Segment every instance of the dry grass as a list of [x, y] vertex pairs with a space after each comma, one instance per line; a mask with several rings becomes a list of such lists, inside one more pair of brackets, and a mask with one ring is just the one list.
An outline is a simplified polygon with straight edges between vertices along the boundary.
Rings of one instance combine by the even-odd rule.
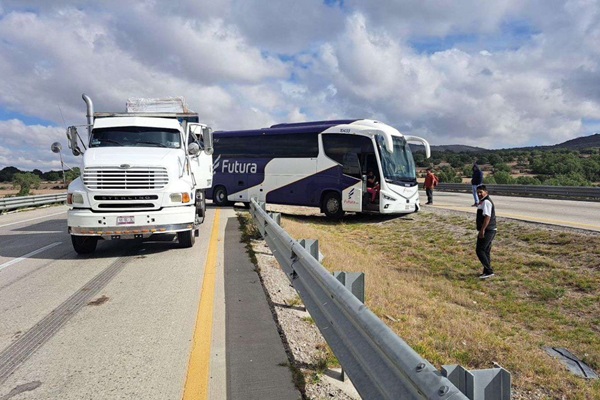
[[483, 282], [476, 277], [482, 269], [474, 253], [475, 234], [471, 215], [432, 210], [401, 218], [387, 219], [380, 217], [352, 216], [337, 224], [318, 216], [284, 215], [282, 224], [288, 233], [296, 239], [318, 239], [321, 251], [325, 256], [324, 265], [331, 271], [366, 272], [366, 304], [424, 358], [436, 365], [459, 364], [469, 369], [492, 368], [495, 362], [512, 372], [513, 392], [520, 398], [527, 398], [524, 393], [536, 393], [536, 398], [600, 399], [600, 381], [574, 377], [556, 360], [546, 354], [542, 347], [565, 347], [600, 373], [600, 236], [508, 221], [499, 221], [499, 232], [492, 251], [493, 265], [498, 276]]

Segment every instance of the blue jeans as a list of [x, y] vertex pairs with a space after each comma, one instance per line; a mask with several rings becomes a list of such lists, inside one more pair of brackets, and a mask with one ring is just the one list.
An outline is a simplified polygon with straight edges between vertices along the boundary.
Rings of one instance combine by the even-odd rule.
[[477, 187], [480, 185], [472, 185], [472, 190], [475, 204], [479, 204], [479, 199], [477, 193]]

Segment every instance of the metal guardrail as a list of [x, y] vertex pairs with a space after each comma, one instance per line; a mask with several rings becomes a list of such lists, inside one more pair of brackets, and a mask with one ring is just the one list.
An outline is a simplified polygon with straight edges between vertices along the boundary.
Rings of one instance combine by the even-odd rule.
[[275, 257], [297, 291], [314, 321], [362, 398], [367, 399], [467, 399], [467, 397], [432, 365], [410, 347], [349, 291], [330, 273], [298, 242], [291, 238], [266, 212], [264, 203], [260, 204], [252, 199], [251, 206], [251, 213], [261, 233]]
[[61, 194], [53, 194], [30, 196], [13, 197], [5, 198], [0, 198], [0, 212], [7, 210], [12, 210], [20, 208], [31, 207], [36, 207], [42, 205], [62, 202], [66, 201], [67, 196], [66, 192]]
[[[485, 184], [492, 195], [500, 195], [526, 197], [547, 198], [575, 200], [600, 201], [600, 187], [549, 186], [533, 185], [515, 185]], [[438, 183], [436, 190], [454, 192], [472, 192], [472, 185], [463, 183]]]

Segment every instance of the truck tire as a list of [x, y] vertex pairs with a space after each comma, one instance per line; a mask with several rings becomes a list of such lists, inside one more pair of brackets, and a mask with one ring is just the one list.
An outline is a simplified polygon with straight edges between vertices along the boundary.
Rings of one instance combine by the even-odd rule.
[[335, 192], [329, 192], [323, 197], [322, 209], [325, 214], [328, 218], [335, 219], [339, 219], [343, 217], [345, 213], [342, 208], [342, 204], [340, 195]]
[[193, 247], [193, 246], [195, 242], [195, 238], [196, 236], [194, 230], [187, 230], [189, 231], [185, 231], [177, 232], [177, 236], [180, 247], [184, 248], [188, 248]]
[[202, 200], [198, 202], [197, 200], [196, 207], [196, 211], [195, 224], [198, 225], [202, 224], [204, 221], [206, 213], [206, 201], [204, 196], [202, 193]]
[[79, 254], [89, 254], [94, 252], [97, 246], [98, 237], [90, 236], [81, 236], [71, 235], [72, 244], [75, 251]]
[[217, 186], [213, 191], [213, 197], [212, 195], [213, 202], [215, 205], [220, 206], [225, 206], [229, 205], [229, 201], [227, 199], [227, 191], [225, 187], [223, 186]]

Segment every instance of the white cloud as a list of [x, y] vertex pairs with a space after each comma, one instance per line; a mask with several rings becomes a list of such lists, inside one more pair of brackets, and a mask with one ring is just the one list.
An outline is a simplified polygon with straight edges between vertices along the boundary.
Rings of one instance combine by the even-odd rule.
[[[57, 158], [48, 149], [53, 140], [64, 142], [64, 125], [85, 124], [85, 106], [80, 96], [84, 92], [91, 96], [98, 111], [120, 111], [129, 97], [183, 96], [203, 120], [217, 129], [255, 128], [282, 122], [341, 118], [372, 117], [397, 126], [401, 131], [426, 137], [434, 144], [460, 143], [493, 148], [556, 143], [595, 132], [600, 120], [600, 8], [595, 0], [511, 0], [492, 2], [461, 0], [449, 3], [427, 0], [365, 2], [349, 0], [329, 6], [318, 0], [269, 2], [254, 0], [185, 0], [174, 2], [147, 0], [124, 7], [122, 2], [111, 0], [92, 2], [80, 0], [0, 0], [0, 167], [12, 165], [22, 168], [56, 169]], [[29, 139], [35, 131], [38, 140]]]

